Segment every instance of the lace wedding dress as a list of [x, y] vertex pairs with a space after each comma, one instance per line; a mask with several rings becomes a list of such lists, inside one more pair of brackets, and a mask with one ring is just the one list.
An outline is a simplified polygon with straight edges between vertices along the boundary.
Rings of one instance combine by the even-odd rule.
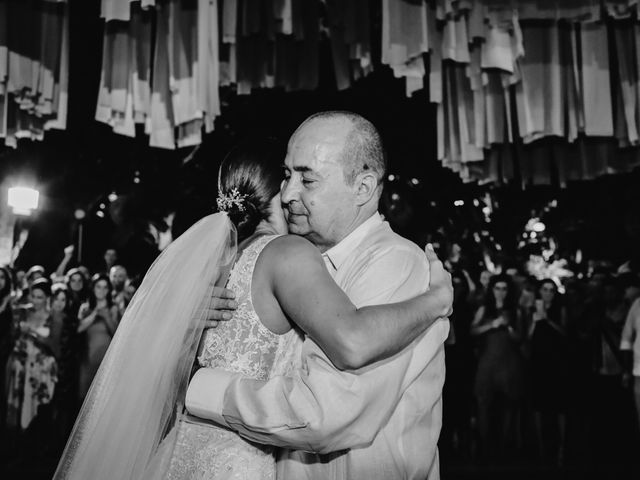
[[[240, 373], [255, 379], [267, 379], [273, 376], [286, 374], [294, 369], [299, 358], [302, 339], [299, 333], [293, 330], [281, 335], [273, 333], [262, 324], [253, 307], [251, 295], [251, 283], [256, 262], [264, 247], [277, 236], [265, 236], [259, 238], [246, 248], [234, 266], [229, 277], [228, 287], [235, 292], [239, 305], [233, 320], [221, 323], [217, 328], [208, 330], [204, 335], [203, 344], [198, 360], [201, 367], [214, 367]], [[275, 479], [275, 458], [271, 447], [252, 444], [233, 432], [187, 415], [182, 418], [163, 444], [172, 445], [171, 435], [176, 435], [174, 451], [169, 457], [161, 445], [156, 456], [163, 461], [152, 461], [152, 466], [144, 478], [165, 478], [171, 480], [264, 480]]]

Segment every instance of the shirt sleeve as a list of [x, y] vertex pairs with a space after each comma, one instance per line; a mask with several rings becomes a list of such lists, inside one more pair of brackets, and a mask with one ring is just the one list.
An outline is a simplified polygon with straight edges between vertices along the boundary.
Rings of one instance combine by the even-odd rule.
[[[199, 417], [213, 420], [236, 431], [254, 442], [321, 453], [369, 445], [389, 418], [407, 387], [431, 365], [443, 361], [443, 355], [438, 355], [448, 332], [448, 321], [440, 320], [413, 345], [393, 358], [379, 363], [367, 370], [354, 372], [338, 371], [312, 341], [306, 341], [303, 350], [304, 367], [291, 376], [280, 376], [267, 380], [250, 379], [218, 369], [200, 369], [189, 384], [186, 401], [187, 411]], [[444, 369], [435, 364], [435, 371], [441, 371], [444, 381]]]
[[[443, 343], [449, 332], [448, 320], [440, 319], [408, 348], [393, 357], [357, 371], [338, 371], [316, 343], [307, 338], [302, 348], [302, 367], [289, 376], [278, 376], [265, 381], [246, 378], [217, 369], [201, 369], [193, 378], [187, 391], [186, 406], [189, 412], [200, 417], [213, 420], [236, 431], [250, 440], [260, 443], [320, 453], [325, 453], [369, 445], [388, 420], [406, 389], [422, 374], [433, 375], [434, 388], [441, 388], [444, 380], [444, 366]], [[399, 257], [386, 254], [384, 260], [368, 266], [367, 277], [375, 279], [385, 278], [390, 273], [398, 277], [397, 287], [391, 289], [382, 282], [361, 285], [359, 289], [369, 303], [383, 303], [403, 300], [416, 295], [426, 288], [428, 271], [424, 257], [412, 259], [401, 253]], [[349, 295], [357, 306], [363, 298], [354, 298], [350, 290]], [[378, 295], [371, 293], [378, 288]]]
[[640, 299], [634, 302], [627, 315], [626, 321], [622, 333], [621, 337], [620, 350], [633, 350], [633, 343], [638, 332], [635, 332], [635, 320], [636, 316], [640, 314]]

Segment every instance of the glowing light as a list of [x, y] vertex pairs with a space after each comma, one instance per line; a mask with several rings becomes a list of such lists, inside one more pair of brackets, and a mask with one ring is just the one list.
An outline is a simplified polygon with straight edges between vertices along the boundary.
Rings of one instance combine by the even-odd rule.
[[527, 223], [525, 227], [525, 231], [531, 232], [531, 231], [535, 232], [540, 233], [544, 232], [546, 229], [546, 225], [537, 217], [532, 217]]
[[32, 211], [38, 208], [39, 192], [33, 188], [25, 187], [13, 187], [8, 189], [8, 205], [12, 208], [14, 213], [18, 215], [30, 215]]
[[84, 210], [80, 209], [76, 209], [74, 213], [74, 216], [77, 220], [81, 220], [85, 218], [86, 214]]
[[488, 217], [490, 215], [491, 211], [490, 207], [486, 206], [482, 208], [482, 210], [483, 214]]
[[546, 227], [544, 223], [540, 221], [536, 221], [532, 226], [532, 228], [533, 232], [537, 232], [540, 233], [545, 231], [546, 229]]
[[108, 195], [108, 200], [111, 202], [113, 202], [117, 200], [118, 199], [118, 195], [114, 192], [113, 192]]
[[455, 201], [454, 202], [454, 206], [458, 207], [463, 206], [464, 206], [464, 200], [457, 200]]
[[104, 203], [101, 203], [99, 206], [100, 209], [103, 210], [107, 207], [106, 206]]
[[394, 181], [396, 177], [394, 176], [396, 175], [391, 174], [389, 175], [388, 176], [388, 180], [390, 181]]
[[474, 199], [473, 202], [474, 206], [478, 207], [480, 204], [479, 200], [478, 199]]
[[391, 199], [395, 201], [399, 200], [400, 199], [400, 195], [398, 193], [394, 193], [391, 195]]
[[412, 177], [411, 182], [413, 185], [417, 185], [421, 182], [416, 178], [413, 178]]
[[101, 210], [100, 210], [96, 212], [96, 215], [101, 218], [104, 218], [105, 216], [104, 212]]

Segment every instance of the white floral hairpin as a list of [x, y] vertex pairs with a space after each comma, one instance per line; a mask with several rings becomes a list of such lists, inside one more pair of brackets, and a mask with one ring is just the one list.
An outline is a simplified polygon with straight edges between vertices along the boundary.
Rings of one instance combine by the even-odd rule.
[[231, 208], [235, 206], [239, 211], [245, 211], [244, 201], [248, 195], [244, 194], [245, 195], [240, 194], [237, 188], [234, 188], [227, 194], [220, 192], [216, 200], [219, 212], [228, 212]]

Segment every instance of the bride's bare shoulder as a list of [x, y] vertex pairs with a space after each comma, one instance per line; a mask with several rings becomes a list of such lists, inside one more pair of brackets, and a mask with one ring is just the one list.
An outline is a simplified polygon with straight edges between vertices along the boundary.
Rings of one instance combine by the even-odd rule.
[[283, 235], [268, 243], [264, 250], [264, 255], [268, 261], [274, 261], [279, 264], [283, 261], [287, 262], [296, 261], [322, 261], [320, 253], [316, 247], [309, 241], [302, 237], [295, 235]]

